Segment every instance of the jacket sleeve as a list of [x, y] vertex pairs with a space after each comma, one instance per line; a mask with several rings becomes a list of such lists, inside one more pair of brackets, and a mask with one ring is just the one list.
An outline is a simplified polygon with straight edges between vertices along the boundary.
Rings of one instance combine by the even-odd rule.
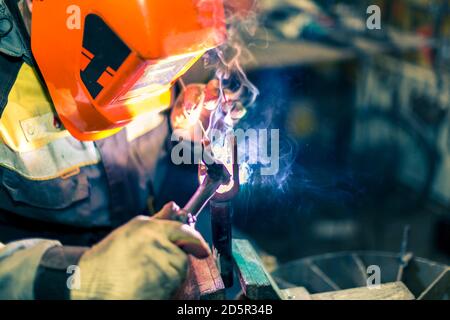
[[0, 300], [29, 300], [34, 299], [34, 285], [37, 272], [42, 258], [48, 249], [61, 245], [58, 241], [54, 241], [41, 239], [29, 239], [10, 243], [6, 245], [0, 244]]

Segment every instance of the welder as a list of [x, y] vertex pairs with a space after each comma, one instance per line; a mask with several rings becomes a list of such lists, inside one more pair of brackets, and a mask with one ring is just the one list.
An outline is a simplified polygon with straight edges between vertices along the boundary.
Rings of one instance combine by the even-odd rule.
[[144, 216], [149, 212], [148, 199], [156, 193], [164, 175], [161, 165], [166, 149], [169, 126], [164, 113], [172, 104], [174, 83], [207, 51], [221, 44], [225, 39], [224, 9], [221, 0], [173, 0], [169, 2], [156, 0], [0, 0], [0, 299], [162, 299], [172, 297], [184, 279], [187, 267], [187, 253], [201, 258], [209, 255], [209, 248], [197, 232], [179, 222], [162, 219], [179, 212], [177, 205], [171, 202], [153, 217]]

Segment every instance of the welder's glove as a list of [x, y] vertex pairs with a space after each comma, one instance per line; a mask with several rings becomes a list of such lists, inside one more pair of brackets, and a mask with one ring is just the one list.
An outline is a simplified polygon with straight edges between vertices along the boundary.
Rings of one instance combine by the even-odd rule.
[[186, 212], [185, 212], [174, 202], [170, 202], [164, 206], [158, 213], [153, 216], [153, 218], [167, 220], [183, 222], [186, 222], [187, 217]]
[[[166, 299], [171, 298], [184, 281], [187, 270], [187, 254], [192, 254], [199, 258], [205, 258], [209, 256], [210, 250], [203, 238], [193, 229], [179, 222], [140, 216], [114, 231], [106, 238], [86, 252], [80, 259], [78, 273], [80, 280], [79, 289], [71, 289], [71, 299]], [[165, 206], [165, 210], [171, 210], [173, 203]]]

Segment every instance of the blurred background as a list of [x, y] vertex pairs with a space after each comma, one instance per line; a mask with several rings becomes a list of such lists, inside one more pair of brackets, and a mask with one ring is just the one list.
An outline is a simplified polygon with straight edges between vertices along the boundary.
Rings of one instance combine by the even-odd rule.
[[[238, 2], [251, 8], [256, 29], [248, 35], [245, 31], [242, 36], [251, 54], [244, 57], [243, 63], [248, 76], [261, 92], [257, 101], [240, 124], [242, 128], [280, 128], [280, 173], [274, 177], [252, 176], [235, 201], [234, 222], [237, 232], [246, 234], [262, 250], [275, 257], [281, 263], [304, 257], [331, 252], [367, 250], [399, 252], [405, 241], [405, 228], [409, 227], [408, 250], [418, 256], [446, 264], [450, 263], [450, 122], [448, 110], [450, 103], [450, 1], [427, 0], [317, 1], [287, 0], [260, 0], [256, 5], [249, 1]], [[171, 172], [162, 189], [159, 205], [173, 199], [173, 185], [179, 190], [175, 200], [183, 206], [197, 186], [197, 166], [176, 166]], [[381, 29], [370, 30], [367, 26], [367, 7], [376, 4], [381, 10]], [[188, 82], [204, 82], [210, 77], [200, 64], [184, 81]], [[206, 212], [201, 218], [206, 231], [210, 220]], [[179, 174], [189, 175], [193, 179], [180, 181]]]

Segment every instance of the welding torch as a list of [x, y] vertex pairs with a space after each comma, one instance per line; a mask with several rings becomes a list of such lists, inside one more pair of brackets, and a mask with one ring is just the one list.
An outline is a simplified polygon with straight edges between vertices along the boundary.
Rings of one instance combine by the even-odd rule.
[[229, 183], [231, 176], [224, 164], [213, 158], [211, 154], [207, 152], [204, 152], [204, 161], [206, 169], [206, 176], [202, 183], [182, 210], [183, 210], [186, 216], [186, 223], [194, 227], [198, 216], [202, 210], [208, 203], [221, 185], [225, 185]]
[[[231, 220], [232, 214], [232, 205], [231, 201], [239, 191], [239, 169], [237, 151], [237, 139], [233, 136], [232, 143], [232, 175], [224, 164], [214, 159], [209, 152], [204, 153], [204, 161], [206, 169], [206, 176], [202, 183], [183, 209], [186, 216], [186, 223], [194, 227], [198, 215], [207, 204], [210, 203], [213, 246], [225, 287], [230, 288], [233, 284], [232, 242], [232, 224]], [[222, 194], [216, 191], [223, 185], [228, 185], [232, 177], [232, 188]]]

